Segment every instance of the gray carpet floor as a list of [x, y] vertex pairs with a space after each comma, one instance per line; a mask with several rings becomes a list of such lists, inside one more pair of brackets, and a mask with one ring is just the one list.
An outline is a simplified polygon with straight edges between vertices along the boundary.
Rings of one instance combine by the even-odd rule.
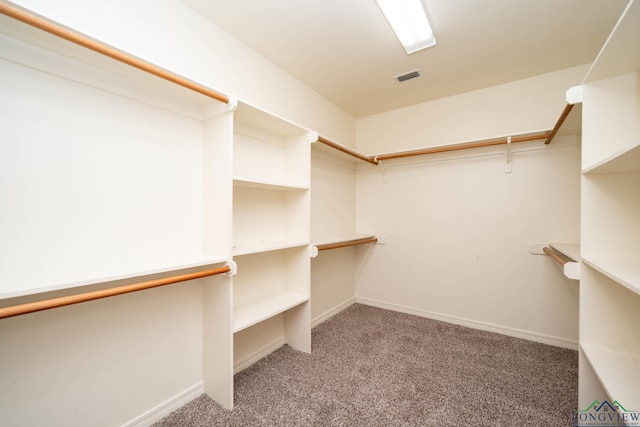
[[577, 352], [419, 317], [356, 304], [312, 329], [312, 355], [285, 346], [235, 376], [235, 406], [233, 411], [225, 410], [204, 394], [155, 424], [154, 427], [185, 426], [514, 426], [568, 426], [572, 412], [577, 409]]

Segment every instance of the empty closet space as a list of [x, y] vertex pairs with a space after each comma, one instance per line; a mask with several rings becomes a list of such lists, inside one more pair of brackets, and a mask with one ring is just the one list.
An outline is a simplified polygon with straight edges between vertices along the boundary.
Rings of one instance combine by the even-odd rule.
[[[319, 366], [312, 337], [344, 310], [365, 327], [352, 344], [352, 354], [371, 357], [376, 367], [403, 360], [402, 368], [376, 374], [382, 377], [429, 366], [430, 361], [404, 351], [414, 343], [413, 326], [394, 337], [410, 319], [433, 333], [446, 329], [469, 354], [472, 339], [493, 340], [499, 333], [506, 348], [546, 349], [532, 367], [557, 351], [569, 367], [561, 387], [567, 406], [576, 399], [575, 360], [578, 364], [578, 411], [605, 400], [639, 410], [640, 254], [640, 0], [630, 0], [599, 54], [589, 62], [527, 75], [363, 115], [338, 105], [208, 19], [193, 0], [133, 3], [115, 0], [95, 12], [78, 0], [66, 0], [55, 6], [44, 0], [0, 1], [0, 349], [0, 425], [150, 425], [203, 394], [228, 415], [238, 403], [238, 380], [283, 353], [306, 361], [283, 374], [290, 382], [304, 379], [310, 364]], [[356, 389], [367, 390], [369, 369], [355, 361], [337, 368], [361, 382]], [[490, 392], [474, 382], [480, 409], [504, 390], [497, 373]], [[446, 336], [433, 339], [444, 366], [456, 362], [455, 351], [449, 355]], [[390, 342], [377, 343], [376, 322], [388, 330]], [[469, 372], [498, 357], [485, 351]], [[388, 88], [382, 84], [370, 99], [372, 105]], [[283, 407], [299, 398], [293, 385]], [[429, 387], [430, 372], [416, 388]], [[303, 399], [314, 399], [316, 386]]]

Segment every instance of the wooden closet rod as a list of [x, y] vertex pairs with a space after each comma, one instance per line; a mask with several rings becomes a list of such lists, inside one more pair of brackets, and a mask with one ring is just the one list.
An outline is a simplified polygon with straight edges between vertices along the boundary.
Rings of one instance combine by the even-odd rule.
[[339, 248], [358, 245], [373, 243], [375, 243], [379, 240], [375, 237], [369, 237], [371, 238], [356, 239], [344, 242], [319, 245], [316, 246], [319, 252], [320, 251]]
[[48, 21], [17, 8], [0, 2], [0, 13], [71, 42], [138, 69], [221, 102], [228, 104], [230, 99], [226, 96], [215, 91], [139, 59], [92, 39]]
[[548, 247], [544, 247], [543, 250], [545, 253], [552, 257], [555, 261], [564, 266], [567, 262], [567, 261], [562, 258], [558, 255], [551, 249]]
[[[507, 144], [507, 137], [478, 142], [466, 143], [453, 145], [429, 148], [415, 150], [402, 152], [391, 153], [374, 156], [377, 160], [386, 160], [406, 157], [423, 155], [467, 149]], [[546, 132], [541, 134], [521, 136], [516, 136], [511, 138], [511, 143], [516, 143], [543, 139], [547, 138], [550, 132]]]
[[372, 164], [377, 165], [378, 163], [373, 157], [369, 156], [365, 156], [347, 148], [324, 137], [318, 135], [318, 141], [326, 145], [342, 152], [349, 155], [364, 161]]
[[556, 123], [554, 127], [549, 134], [545, 141], [545, 145], [550, 144], [558, 131], [566, 119], [573, 108], [574, 104], [567, 104], [564, 109]]
[[230, 272], [231, 268], [228, 266], [207, 270], [143, 282], [78, 294], [55, 298], [12, 306], [0, 308], [0, 319], [25, 314], [59, 307], [118, 295], [176, 283], [209, 276]]

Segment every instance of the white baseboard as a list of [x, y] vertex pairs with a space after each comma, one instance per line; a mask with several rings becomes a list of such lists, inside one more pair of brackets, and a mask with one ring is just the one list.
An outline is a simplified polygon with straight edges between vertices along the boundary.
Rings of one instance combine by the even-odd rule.
[[146, 427], [160, 420], [179, 408], [201, 395], [205, 392], [203, 382], [199, 382], [191, 387], [166, 401], [160, 404], [143, 414], [124, 424], [123, 427]]
[[340, 312], [344, 310], [355, 303], [356, 301], [355, 297], [354, 297], [326, 311], [320, 315], [312, 319], [311, 326], [312, 328], [334, 316]]
[[461, 317], [444, 314], [376, 300], [368, 298], [356, 297], [354, 302], [362, 304], [418, 316], [473, 328], [488, 331], [550, 345], [574, 350], [578, 350], [578, 341], [524, 330]]
[[286, 342], [284, 338], [278, 340], [260, 348], [253, 352], [248, 355], [234, 364], [234, 374], [239, 372], [247, 368], [256, 362], [265, 357], [279, 348], [286, 344]]

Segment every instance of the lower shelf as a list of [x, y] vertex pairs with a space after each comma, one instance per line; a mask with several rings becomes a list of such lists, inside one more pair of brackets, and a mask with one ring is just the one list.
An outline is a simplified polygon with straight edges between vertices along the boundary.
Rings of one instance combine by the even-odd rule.
[[612, 350], [604, 347], [582, 343], [581, 349], [591, 365], [596, 375], [612, 401], [617, 401], [630, 411], [640, 411], [640, 354], [635, 354]]
[[284, 312], [296, 306], [309, 301], [309, 296], [299, 294], [290, 292], [286, 292], [255, 304], [237, 309], [234, 313], [233, 332], [236, 333], [276, 315]]

